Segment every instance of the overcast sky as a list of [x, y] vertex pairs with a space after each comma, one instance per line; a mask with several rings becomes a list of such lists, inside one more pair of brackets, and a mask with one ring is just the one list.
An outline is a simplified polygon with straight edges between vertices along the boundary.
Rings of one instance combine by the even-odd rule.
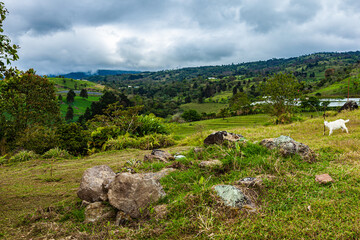
[[53, 74], [101, 69], [140, 70], [156, 70], [208, 65], [219, 65], [277, 58], [285, 58], [326, 51], [353, 51], [360, 50], [360, 0], [354, 0], [144, 0], [3, 0], [9, 12], [4, 23], [5, 32], [13, 42], [21, 47], [19, 51], [20, 59], [12, 64], [23, 70], [33, 68], [40, 74]]

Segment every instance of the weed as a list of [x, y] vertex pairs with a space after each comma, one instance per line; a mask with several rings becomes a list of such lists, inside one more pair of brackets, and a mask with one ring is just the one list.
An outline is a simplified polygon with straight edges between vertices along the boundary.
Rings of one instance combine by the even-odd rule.
[[28, 151], [24, 150], [25, 151], [21, 151], [16, 154], [9, 159], [9, 163], [22, 162], [28, 161], [31, 160], [38, 158], [38, 155], [36, 154], [32, 151]]

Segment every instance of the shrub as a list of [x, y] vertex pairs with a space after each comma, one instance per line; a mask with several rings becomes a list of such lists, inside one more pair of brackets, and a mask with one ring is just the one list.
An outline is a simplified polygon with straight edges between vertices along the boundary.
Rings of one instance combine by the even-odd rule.
[[26, 150], [33, 151], [38, 154], [42, 154], [47, 151], [57, 146], [59, 141], [59, 139], [55, 132], [55, 130], [44, 126], [41, 126], [37, 125], [30, 128], [27, 128], [24, 132], [19, 138], [16, 143], [18, 147], [19, 146], [26, 149]]
[[9, 159], [9, 162], [23, 162], [35, 159], [39, 156], [34, 152], [32, 151], [23, 150], [25, 151], [21, 151], [16, 154]]
[[46, 152], [42, 155], [42, 157], [47, 159], [52, 158], [70, 158], [71, 156], [68, 151], [60, 149], [61, 148], [56, 147], [56, 148], [51, 149]]
[[165, 147], [171, 146], [175, 144], [176, 143], [172, 136], [157, 134], [148, 135], [144, 137], [142, 137], [134, 138], [127, 134], [119, 137], [116, 139], [111, 139], [106, 142], [103, 147], [104, 152], [105, 151], [110, 150], [120, 150], [128, 148], [134, 148], [146, 150]]
[[102, 127], [98, 127], [95, 131], [91, 132], [91, 137], [89, 143], [89, 148], [101, 149], [103, 145], [106, 141], [110, 139], [115, 138], [122, 134], [122, 132], [120, 128], [114, 125], [110, 126]]
[[184, 112], [181, 116], [184, 120], [189, 122], [190, 121], [197, 121], [201, 120], [201, 116], [196, 110], [190, 109], [191, 110], [184, 111]]
[[155, 115], [151, 114], [149, 115], [142, 116], [138, 116], [137, 121], [137, 127], [135, 130], [135, 134], [139, 136], [142, 136], [147, 135], [153, 133], [168, 134], [169, 130], [168, 132], [167, 126], [163, 123], [162, 119], [158, 118]]
[[89, 139], [89, 134], [77, 123], [69, 123], [71, 124], [66, 124], [62, 125], [57, 129], [57, 133], [59, 136], [59, 148], [67, 150], [69, 153], [76, 156], [81, 155], [85, 155], [87, 152], [87, 143]]

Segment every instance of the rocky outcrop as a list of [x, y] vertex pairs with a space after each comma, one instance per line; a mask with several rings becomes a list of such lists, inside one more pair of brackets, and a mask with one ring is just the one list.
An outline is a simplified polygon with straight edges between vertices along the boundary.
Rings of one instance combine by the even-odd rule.
[[85, 209], [85, 222], [90, 223], [99, 222], [105, 220], [109, 220], [115, 218], [116, 214], [116, 210], [112, 207], [104, 204], [101, 202], [96, 202], [88, 205]]
[[358, 106], [356, 102], [354, 101], [347, 101], [339, 110], [338, 112], [340, 112], [344, 110], [348, 110], [352, 111], [353, 110], [358, 109]]
[[271, 149], [278, 148], [280, 152], [283, 156], [291, 156], [289, 155], [299, 154], [304, 161], [314, 162], [316, 159], [316, 155], [314, 151], [309, 148], [310, 147], [302, 143], [296, 141], [290, 137], [288, 136], [284, 136], [282, 135], [281, 137], [275, 138], [266, 139], [262, 140], [260, 144], [266, 147], [266, 148]]
[[157, 161], [161, 161], [166, 163], [170, 161], [175, 160], [174, 156], [167, 152], [162, 150], [161, 150], [156, 149], [152, 150], [151, 154], [148, 154], [144, 156], [144, 161], [151, 161], [149, 162]]
[[204, 143], [205, 145], [218, 144], [222, 144], [225, 142], [235, 142], [244, 139], [244, 137], [243, 136], [239, 134], [229, 133], [225, 131], [219, 131], [209, 135], [209, 136], [205, 138]]
[[155, 202], [165, 195], [161, 185], [155, 178], [148, 178], [141, 174], [119, 173], [111, 183], [109, 187], [108, 197], [110, 204], [120, 210], [134, 218], [139, 218], [142, 214], [146, 214], [147, 208], [150, 204]]
[[96, 166], [85, 171], [81, 180], [80, 188], [78, 189], [77, 194], [80, 199], [90, 202], [103, 201], [107, 201], [107, 194], [109, 183], [114, 179], [116, 174], [114, 172], [111, 168], [105, 165]]

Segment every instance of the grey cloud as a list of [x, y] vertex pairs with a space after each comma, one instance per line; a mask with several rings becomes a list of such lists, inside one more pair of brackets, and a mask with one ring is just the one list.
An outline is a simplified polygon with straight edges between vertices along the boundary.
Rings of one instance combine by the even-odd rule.
[[10, 13], [5, 22], [5, 31], [15, 43], [20, 45], [20, 60], [14, 64], [26, 68], [33, 67], [43, 73], [67, 71], [86, 71], [101, 68], [148, 70], [156, 70], [181, 66], [193, 66], [215, 64], [224, 64], [256, 60], [264, 60], [275, 57], [288, 57], [322, 51], [360, 50], [360, 31], [356, 25], [360, 20], [360, 2], [356, 0], [335, 0], [330, 2], [326, 0], [315, 1], [311, 0], [227, 0], [223, 1], [207, 0], [38, 0], [3, 0]]
[[241, 20], [253, 26], [256, 31], [264, 33], [268, 32], [280, 26], [289, 22], [293, 22], [296, 24], [300, 24], [304, 23], [308, 21], [315, 16], [317, 12], [321, 8], [319, 3], [315, 1], [308, 0], [300, 1], [293, 0], [284, 6], [285, 1], [267, 1], [253, 0], [244, 2], [241, 8], [240, 12], [240, 16]]

